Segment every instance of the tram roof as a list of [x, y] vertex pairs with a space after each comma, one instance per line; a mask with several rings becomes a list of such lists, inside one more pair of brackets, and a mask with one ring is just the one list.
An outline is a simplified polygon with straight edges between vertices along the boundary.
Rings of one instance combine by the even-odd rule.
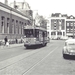
[[24, 29], [37, 29], [46, 31], [48, 29], [38, 26], [25, 26]]

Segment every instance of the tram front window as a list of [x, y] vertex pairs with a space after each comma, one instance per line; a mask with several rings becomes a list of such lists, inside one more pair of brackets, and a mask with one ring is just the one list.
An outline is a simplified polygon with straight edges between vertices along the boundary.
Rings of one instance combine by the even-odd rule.
[[27, 37], [34, 37], [39, 38], [39, 30], [37, 29], [25, 29], [24, 31], [24, 35]]
[[24, 35], [27, 37], [33, 37], [33, 29], [25, 29], [24, 31]]

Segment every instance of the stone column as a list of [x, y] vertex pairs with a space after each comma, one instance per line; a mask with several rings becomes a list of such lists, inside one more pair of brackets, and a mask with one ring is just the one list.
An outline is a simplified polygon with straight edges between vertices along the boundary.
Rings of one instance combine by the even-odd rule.
[[62, 39], [63, 37], [63, 30], [62, 32]]
[[56, 39], [57, 37], [57, 30], [56, 32]]

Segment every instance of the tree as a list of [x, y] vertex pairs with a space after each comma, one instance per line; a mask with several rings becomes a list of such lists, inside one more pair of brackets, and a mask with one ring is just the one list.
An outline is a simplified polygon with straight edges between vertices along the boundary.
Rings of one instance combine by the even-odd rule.
[[37, 14], [36, 13], [35, 20], [35, 25], [42, 26], [40, 27], [47, 28], [47, 21], [44, 17]]

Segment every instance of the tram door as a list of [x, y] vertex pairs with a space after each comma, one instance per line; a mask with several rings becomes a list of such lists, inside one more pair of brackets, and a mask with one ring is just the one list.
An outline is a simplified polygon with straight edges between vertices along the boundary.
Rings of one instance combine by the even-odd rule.
[[43, 31], [43, 45], [45, 42], [45, 33]]

